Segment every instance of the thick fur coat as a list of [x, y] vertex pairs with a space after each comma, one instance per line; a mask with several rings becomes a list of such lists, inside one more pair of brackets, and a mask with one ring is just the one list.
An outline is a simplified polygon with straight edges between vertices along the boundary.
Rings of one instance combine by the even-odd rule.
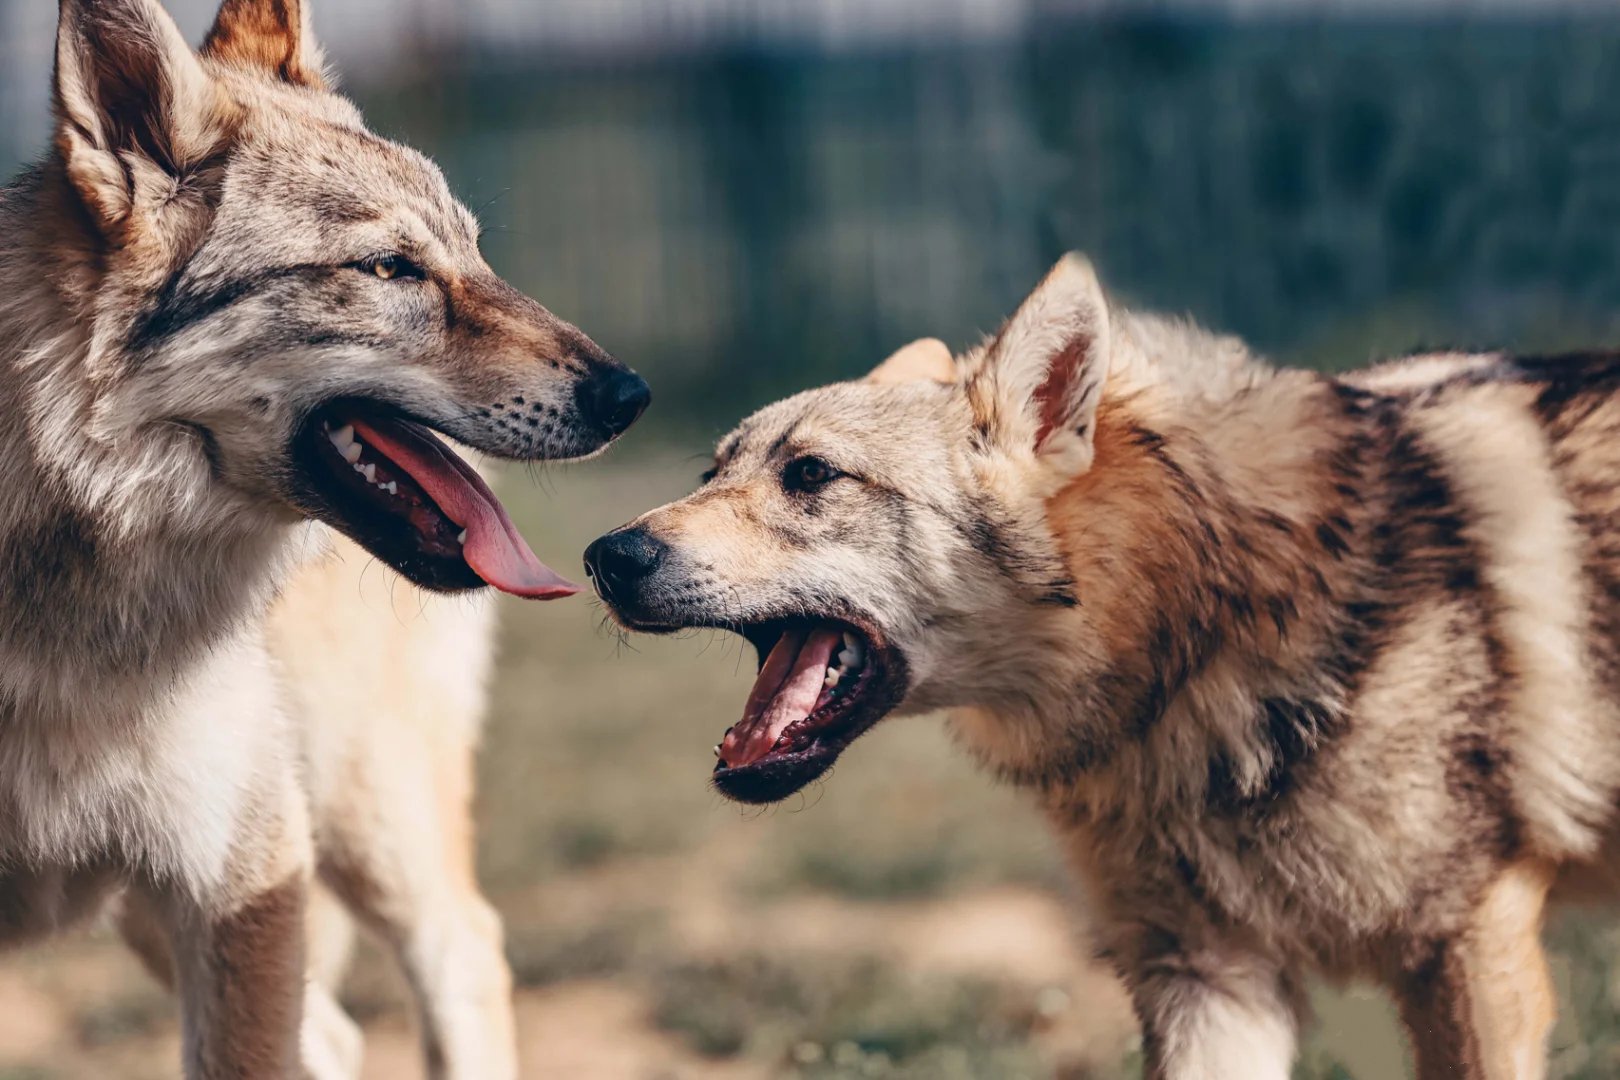
[[[352, 1075], [355, 1031], [329, 997], [342, 934], [306, 925], [306, 900], [314, 875], [396, 948], [420, 997], [434, 1075], [497, 1077], [515, 1072], [498, 923], [472, 882], [468, 768], [488, 661], [488, 607], [461, 599], [419, 614], [415, 595], [396, 606], [361, 575], [370, 557], [308, 518], [346, 522], [332, 496], [312, 500], [308, 460], [343, 449], [309, 419], [329, 403], [363, 400], [394, 415], [495, 456], [524, 459], [578, 457], [605, 446], [645, 405], [645, 386], [576, 330], [500, 280], [478, 254], [478, 225], [425, 157], [367, 132], [355, 107], [331, 90], [298, 0], [227, 0], [200, 54], [189, 47], [155, 0], [62, 0], [55, 83], [56, 145], [0, 198], [0, 748], [0, 939], [17, 941], [66, 926], [123, 892], [128, 936], [179, 987], [188, 1076]], [[417, 580], [433, 564], [470, 579], [469, 553], [389, 561]], [[437, 466], [482, 505], [471, 469]], [[306, 988], [305, 933], [315, 937], [315, 977]]]
[[947, 709], [958, 740], [993, 773], [1033, 792], [1079, 873], [1093, 930], [1135, 999], [1152, 1076], [1178, 1080], [1288, 1077], [1309, 975], [1374, 978], [1396, 994], [1423, 1077], [1539, 1077], [1554, 1003], [1539, 939], [1544, 903], [1560, 892], [1609, 887], [1620, 770], [1620, 357], [1430, 354], [1340, 377], [1268, 366], [1234, 340], [1109, 304], [1085, 261], [1071, 257], [1056, 268], [992, 341], [955, 358], [938, 342], [916, 343], [864, 380], [811, 391], [763, 409], [719, 444], [715, 471], [699, 491], [613, 534], [653, 557], [612, 562], [603, 593], [630, 627], [731, 626], [752, 634], [796, 620], [834, 620], [864, 637], [878, 669], [848, 708], [791, 728], [761, 762], [717, 772], [719, 788], [755, 802], [806, 783], [884, 712]]

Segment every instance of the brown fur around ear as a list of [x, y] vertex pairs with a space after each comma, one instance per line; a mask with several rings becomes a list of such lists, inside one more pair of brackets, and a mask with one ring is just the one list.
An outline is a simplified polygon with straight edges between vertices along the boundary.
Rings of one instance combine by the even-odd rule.
[[54, 95], [57, 120], [56, 142], [68, 177], [103, 233], [114, 240], [128, 240], [128, 221], [142, 204], [162, 204], [162, 194], [179, 176], [215, 152], [228, 135], [234, 112], [166, 12], [153, 0], [61, 0]]
[[866, 381], [879, 384], [893, 384], [931, 380], [949, 385], [956, 381], [956, 369], [954, 359], [948, 347], [938, 339], [926, 338], [912, 342], [898, 350], [866, 376]]
[[230, 65], [265, 72], [285, 82], [318, 90], [328, 89], [321, 50], [314, 40], [307, 5], [303, 0], [225, 0], [203, 47], [203, 55]]

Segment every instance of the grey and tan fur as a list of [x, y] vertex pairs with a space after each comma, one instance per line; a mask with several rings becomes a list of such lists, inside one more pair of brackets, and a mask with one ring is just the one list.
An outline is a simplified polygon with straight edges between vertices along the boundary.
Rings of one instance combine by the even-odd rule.
[[[421, 1001], [433, 1074], [484, 1078], [515, 1074], [500, 926], [472, 880], [468, 770], [489, 659], [489, 607], [467, 599], [439, 601], [418, 618], [416, 596], [393, 605], [361, 550], [307, 520], [291, 490], [290, 439], [314, 406], [350, 394], [389, 401], [465, 444], [512, 459], [582, 456], [612, 438], [586, 410], [584, 388], [628, 374], [580, 333], [501, 281], [478, 255], [476, 223], [425, 157], [368, 133], [352, 104], [330, 91], [299, 0], [227, 0], [200, 55], [188, 46], [155, 0], [61, 0], [53, 153], [0, 194], [0, 738], [0, 940], [16, 942], [71, 925], [122, 892], [128, 937], [179, 986], [186, 1074], [193, 1077], [346, 1076], [356, 1069], [356, 1031], [329, 995], [343, 949], [341, 923], [304, 916], [314, 876], [398, 950]], [[374, 257], [402, 251], [421, 276], [387, 281]], [[305, 934], [315, 943], [306, 1003]]]
[[[939, 342], [916, 343], [865, 380], [810, 391], [763, 409], [720, 443], [714, 477], [692, 496], [647, 514], [622, 533], [655, 553], [608, 591], [630, 627], [744, 626], [782, 618], [838, 619], [862, 629], [901, 677], [899, 713], [947, 709], [957, 739], [992, 772], [1034, 793], [1079, 875], [1100, 944], [1124, 978], [1140, 1017], [1151, 1077], [1280, 1080], [1289, 1076], [1308, 977], [1373, 978], [1395, 994], [1424, 1079], [1541, 1077], [1554, 1001], [1539, 937], [1546, 903], [1579, 892], [1613, 893], [1620, 836], [1620, 354], [1535, 358], [1499, 354], [1420, 356], [1342, 377], [1269, 367], [1231, 339], [1108, 304], [1083, 259], [1062, 262], [990, 343], [954, 359]], [[812, 492], [784, 490], [785, 472], [808, 456], [826, 463], [828, 480]]]

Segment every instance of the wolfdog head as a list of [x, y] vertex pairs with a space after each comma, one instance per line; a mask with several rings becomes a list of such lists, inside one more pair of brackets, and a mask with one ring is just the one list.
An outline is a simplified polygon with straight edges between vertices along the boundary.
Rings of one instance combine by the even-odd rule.
[[12, 189], [32, 200], [51, 225], [22, 240], [52, 288], [47, 303], [67, 310], [84, 364], [50, 393], [79, 396], [78, 418], [103, 443], [138, 442], [144, 431], [182, 432], [188, 446], [167, 467], [183, 471], [195, 455], [215, 517], [319, 518], [347, 534], [418, 584], [447, 591], [491, 584], [519, 595], [546, 597], [574, 591], [535, 558], [483, 481], [435, 437], [434, 430], [495, 457], [529, 460], [578, 457], [596, 452], [626, 429], [648, 404], [646, 384], [578, 331], [502, 281], [479, 254], [479, 225], [424, 156], [368, 132], [354, 106], [330, 90], [301, 0], [226, 0], [199, 55], [154, 0], [62, 0], [56, 63], [54, 155]]
[[[625, 626], [652, 633], [695, 627], [735, 629], [758, 648], [762, 669], [743, 714], [720, 745], [715, 783], [723, 793], [743, 801], [774, 802], [821, 775], [849, 743], [886, 714], [1031, 700], [1043, 649], [1083, 653], [1098, 646], [1081, 617], [1073, 564], [1050, 511], [1052, 497], [1088, 474], [1110, 435], [1098, 435], [1099, 405], [1113, 366], [1110, 394], [1124, 392], [1110, 312], [1089, 264], [1072, 255], [1056, 267], [992, 342], [955, 360], [939, 341], [920, 341], [896, 354], [865, 379], [809, 391], [762, 409], [719, 443], [713, 468], [695, 494], [648, 513], [591, 545], [586, 565], [602, 598]], [[1126, 499], [1133, 481], [1126, 471], [1113, 473]]]

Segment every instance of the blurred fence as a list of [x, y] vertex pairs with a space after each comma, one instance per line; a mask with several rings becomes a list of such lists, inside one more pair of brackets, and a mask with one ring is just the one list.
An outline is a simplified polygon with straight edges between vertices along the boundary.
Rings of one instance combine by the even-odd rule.
[[1432, 343], [1549, 346], [1616, 334], [1620, 309], [1620, 20], [1591, 11], [1493, 18], [1223, 19], [1160, 15], [1077, 16], [1038, 5], [1011, 32], [906, 39], [889, 33], [863, 49], [731, 37], [702, 48], [564, 54], [418, 33], [397, 63], [367, 66], [352, 87], [376, 125], [433, 153], [491, 228], [486, 248], [499, 269], [654, 378], [659, 403], [649, 420], [719, 426], [772, 395], [859, 370], [905, 339], [932, 333], [960, 343], [992, 327], [1061, 250], [1083, 247], [1099, 261], [1107, 283], [1133, 301], [1185, 311], [1293, 360], [1353, 364], [1375, 351]]

